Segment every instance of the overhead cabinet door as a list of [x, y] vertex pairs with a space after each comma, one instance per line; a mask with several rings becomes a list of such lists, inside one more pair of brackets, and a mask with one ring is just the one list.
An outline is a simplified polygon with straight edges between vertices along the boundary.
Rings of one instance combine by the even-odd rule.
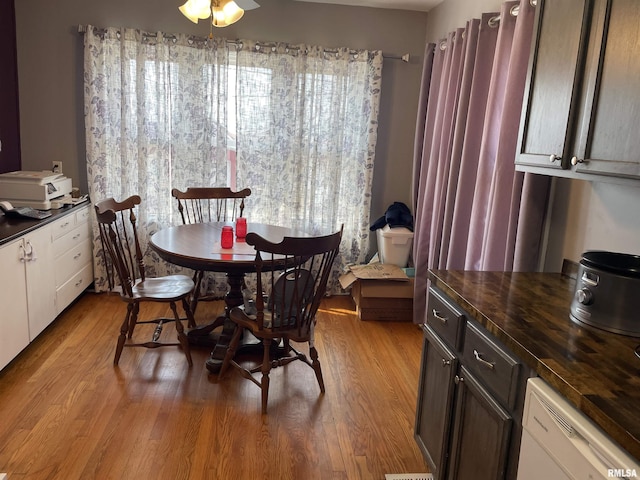
[[516, 160], [518, 170], [591, 180], [599, 180], [637, 184], [640, 177], [640, 136], [637, 132], [637, 126], [640, 122], [640, 90], [637, 85], [640, 74], [640, 2], [636, 0], [538, 0], [534, 46], [532, 50], [520, 129], [519, 151]]
[[582, 116], [572, 163], [578, 173], [600, 174], [626, 178], [640, 178], [640, 136], [637, 131], [640, 120], [640, 8], [639, 0], [600, 0], [595, 2], [585, 72], [583, 101], [586, 114]]
[[525, 94], [525, 101], [520, 128], [520, 143], [517, 163], [559, 169], [568, 168], [571, 145], [571, 127], [575, 117], [581, 77], [581, 60], [584, 56], [583, 39], [586, 37], [589, 25], [589, 2], [585, 0], [539, 0], [536, 13], [536, 22], [537, 32], [530, 60], [529, 73]]

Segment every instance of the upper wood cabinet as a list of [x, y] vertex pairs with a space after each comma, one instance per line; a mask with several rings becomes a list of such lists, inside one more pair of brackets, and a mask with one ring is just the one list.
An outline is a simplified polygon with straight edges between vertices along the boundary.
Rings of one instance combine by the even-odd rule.
[[535, 31], [520, 127], [519, 147], [516, 163], [517, 170], [591, 180], [600, 180], [636, 184], [640, 177], [640, 136], [637, 132], [637, 126], [640, 121], [640, 90], [637, 85], [640, 71], [640, 2], [632, 0], [538, 0]]

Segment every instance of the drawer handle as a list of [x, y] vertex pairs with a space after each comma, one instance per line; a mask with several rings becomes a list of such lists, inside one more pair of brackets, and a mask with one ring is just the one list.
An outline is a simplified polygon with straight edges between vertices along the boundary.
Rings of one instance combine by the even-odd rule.
[[70, 223], [68, 222], [66, 222], [60, 225], [61, 230], [62, 229], [64, 229], [68, 227]]
[[475, 359], [480, 363], [486, 367], [490, 369], [494, 369], [494, 364], [483, 359], [478, 351], [474, 349], [473, 351]]
[[441, 321], [442, 323], [446, 324], [448, 320], [446, 317], [441, 316], [439, 312], [435, 309], [432, 309], [433, 316], [437, 319]]
[[76, 240], [82, 235], [79, 233], [73, 236], [73, 240]]
[[81, 279], [79, 280], [75, 283], [75, 287], [79, 287], [81, 284], [82, 286], [83, 280]]
[[81, 257], [82, 253], [78, 253], [72, 258], [75, 260], [76, 260]]
[[19, 261], [23, 263], [27, 261], [28, 261], [29, 253], [28, 255], [22, 243], [19, 246]]
[[451, 361], [443, 358], [442, 361], [442, 365], [443, 367], [447, 367], [447, 366], [451, 365]]

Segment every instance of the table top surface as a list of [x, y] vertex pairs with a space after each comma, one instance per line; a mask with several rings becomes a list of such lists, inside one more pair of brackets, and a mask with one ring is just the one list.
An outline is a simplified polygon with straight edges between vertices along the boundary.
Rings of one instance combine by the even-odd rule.
[[[253, 269], [255, 257], [255, 250], [243, 241], [234, 237], [234, 249], [221, 249], [220, 242], [222, 227], [226, 225], [233, 226], [232, 222], [210, 222], [175, 226], [159, 231], [151, 236], [150, 245], [163, 259], [171, 263], [185, 267], [199, 270], [222, 271], [238, 270], [247, 272]], [[264, 224], [247, 222], [247, 232], [257, 233], [271, 242], [278, 243], [286, 236], [295, 237], [305, 237], [310, 235], [300, 230]]]

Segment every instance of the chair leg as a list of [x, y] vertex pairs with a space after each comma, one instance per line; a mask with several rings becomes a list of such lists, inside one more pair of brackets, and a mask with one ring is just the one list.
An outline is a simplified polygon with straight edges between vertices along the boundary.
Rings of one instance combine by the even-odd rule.
[[187, 336], [185, 335], [183, 326], [179, 316], [177, 310], [175, 302], [170, 302], [170, 307], [174, 315], [178, 339], [187, 358], [188, 363], [190, 367], [193, 365], [190, 349]]
[[123, 322], [120, 329], [120, 334], [118, 338], [117, 343], [116, 350], [114, 358], [114, 365], [118, 365], [119, 359], [121, 355], [126, 339], [129, 328], [130, 320], [132, 316], [132, 312], [134, 304], [130, 303], [127, 306], [127, 311]]
[[200, 291], [204, 273], [203, 271], [195, 271], [193, 279], [195, 285], [192, 296], [191, 303], [191, 312], [195, 315], [200, 294]]
[[196, 324], [193, 312], [190, 307], [189, 303], [186, 299], [182, 299], [182, 304], [188, 321], [187, 326], [188, 328], [192, 328], [196, 327]]
[[235, 355], [238, 346], [243, 332], [242, 328], [236, 325], [236, 327], [229, 344], [221, 367], [218, 375], [218, 379], [221, 379], [228, 368]]
[[271, 347], [271, 339], [263, 339], [263, 354], [261, 387], [262, 393], [262, 414], [267, 414], [267, 407], [269, 387], [270, 380], [269, 377], [269, 373], [271, 369], [270, 349]]
[[129, 317], [128, 336], [129, 339], [131, 339], [133, 335], [134, 331], [136, 325], [140, 307], [138, 302], [134, 303], [133, 304], [133, 308]]
[[318, 354], [316, 348], [310, 344], [309, 351], [310, 349], [310, 354], [312, 362], [312, 367], [315, 373], [321, 392], [324, 393], [325, 389], [320, 363], [318, 359]]

